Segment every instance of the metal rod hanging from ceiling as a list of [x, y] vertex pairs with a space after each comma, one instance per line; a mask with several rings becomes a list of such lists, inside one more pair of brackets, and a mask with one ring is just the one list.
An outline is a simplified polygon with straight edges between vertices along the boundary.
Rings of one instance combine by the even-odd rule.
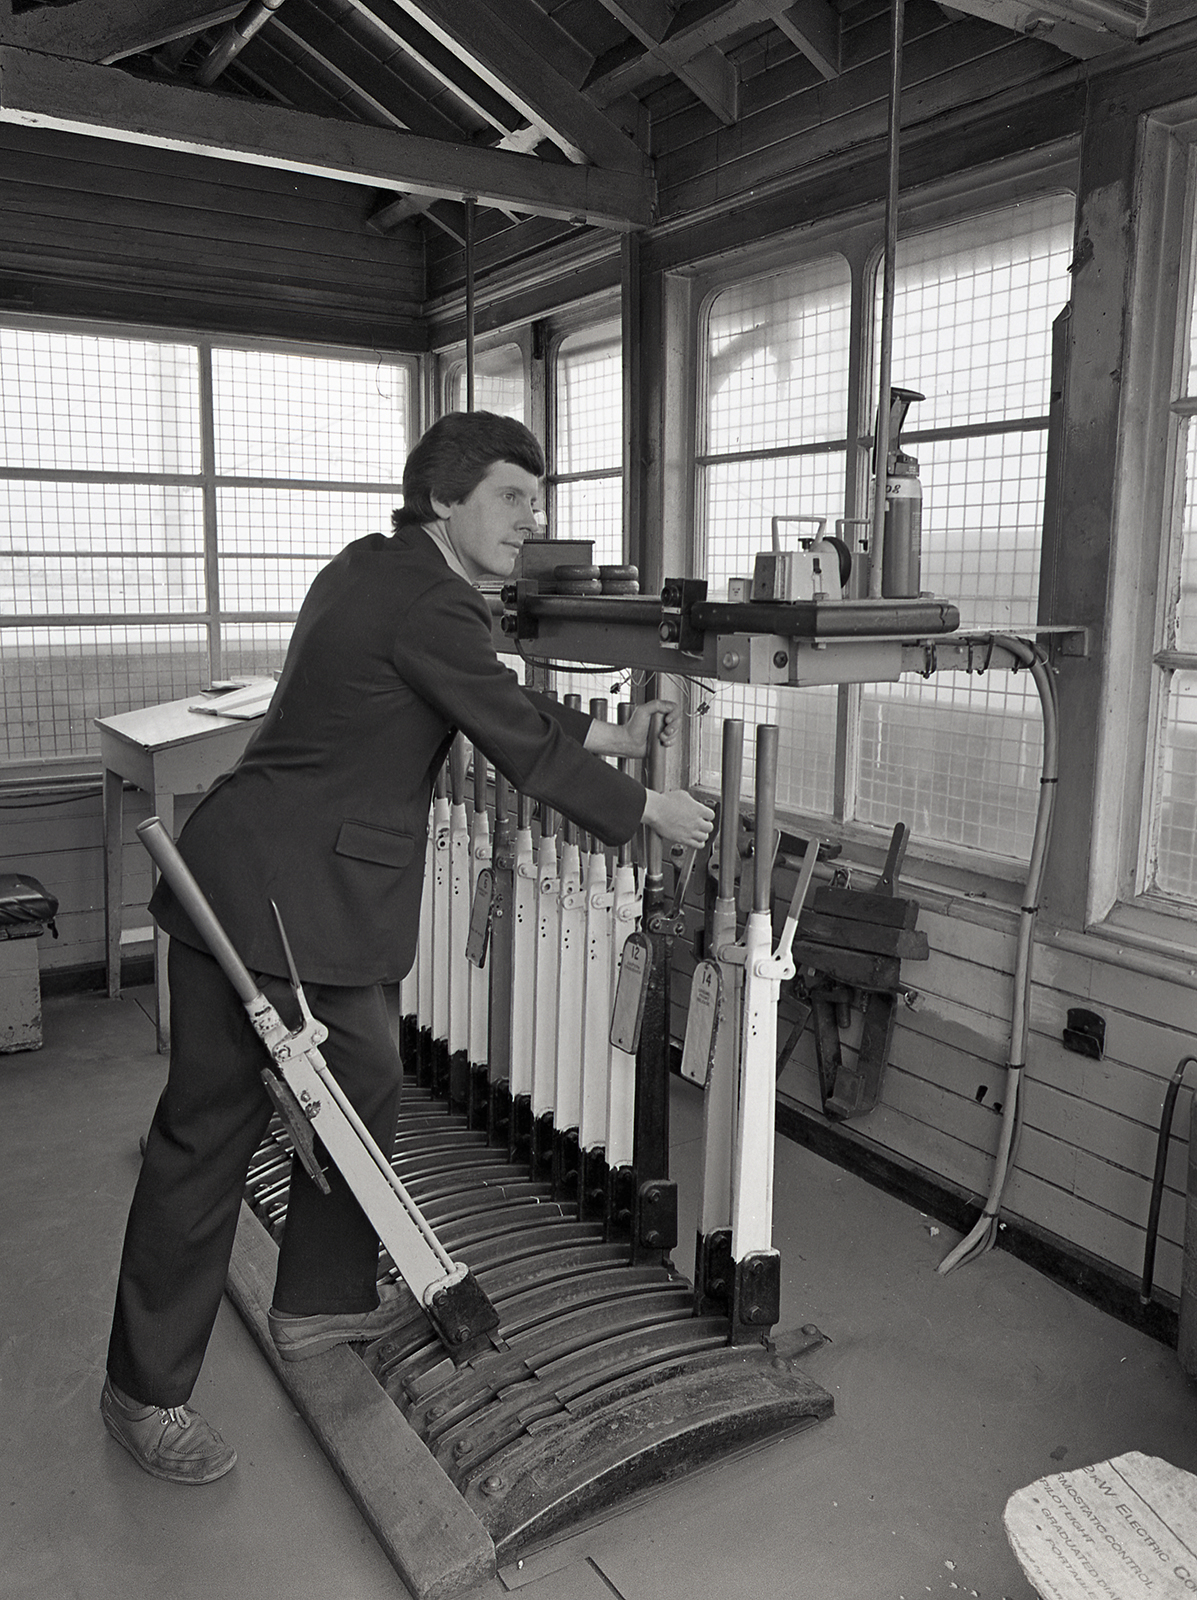
[[475, 322], [474, 295], [474, 231], [475, 201], [467, 197], [465, 204], [465, 308], [466, 330], [466, 410], [472, 412], [475, 404], [475, 353], [474, 344]]
[[240, 15], [229, 24], [196, 73], [195, 82], [202, 86], [210, 86], [252, 38], [280, 8], [285, 0], [254, 0]]
[[880, 341], [878, 401], [875, 436], [873, 521], [869, 591], [872, 598], [881, 597], [888, 458], [896, 256], [898, 225], [900, 112], [905, 0], [893, 0], [889, 100], [888, 153], [888, 179], [886, 203], [882, 315]]

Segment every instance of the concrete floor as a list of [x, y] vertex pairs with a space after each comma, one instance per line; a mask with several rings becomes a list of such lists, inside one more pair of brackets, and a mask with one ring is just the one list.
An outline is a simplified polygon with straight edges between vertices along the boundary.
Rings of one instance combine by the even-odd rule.
[[[785, 1141], [776, 1154], [776, 1239], [786, 1275], [782, 1327], [814, 1321], [833, 1341], [807, 1359], [807, 1371], [835, 1396], [836, 1416], [809, 1431], [706, 1470], [540, 1551], [478, 1590], [475, 1600], [612, 1600], [675, 1600], [762, 1593], [805, 1600], [1030, 1600], [1032, 1593], [1007, 1545], [1000, 1518], [1010, 1493], [1037, 1478], [1136, 1449], [1197, 1471], [1197, 1396], [1169, 1350], [1103, 1315], [1001, 1252], [943, 1279], [934, 1268], [955, 1237], [926, 1217]], [[0, 1592], [9, 1600], [119, 1600], [151, 1594], [174, 1600], [394, 1600], [405, 1591], [231, 1308], [223, 1306], [194, 1402], [239, 1448], [239, 1467], [214, 1486], [186, 1490], [147, 1478], [104, 1433], [97, 1411], [114, 1280], [138, 1146], [164, 1077], [143, 992], [114, 1002], [88, 995], [46, 1003], [44, 1049], [0, 1058], [0, 1229], [5, 1267], [0, 1327]], [[678, 1082], [672, 1124], [684, 1220], [694, 1215], [701, 1108], [696, 1090]], [[688, 1245], [676, 1257], [690, 1271]]]

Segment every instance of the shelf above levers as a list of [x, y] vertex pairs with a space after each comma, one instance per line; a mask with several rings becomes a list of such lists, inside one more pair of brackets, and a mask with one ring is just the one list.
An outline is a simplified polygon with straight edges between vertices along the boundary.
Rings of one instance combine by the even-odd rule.
[[657, 596], [570, 597], [539, 593], [535, 586], [522, 583], [505, 589], [503, 599], [491, 597], [496, 646], [536, 663], [628, 668], [749, 684], [803, 686], [896, 680], [907, 672], [1014, 670], [1026, 663], [1000, 645], [1000, 636], [1047, 637], [1056, 654], [1086, 655], [1086, 630], [1073, 626], [994, 626], [959, 632], [956, 606], [932, 597], [893, 601], [814, 601], [783, 603], [684, 601], [680, 607], [663, 606]]

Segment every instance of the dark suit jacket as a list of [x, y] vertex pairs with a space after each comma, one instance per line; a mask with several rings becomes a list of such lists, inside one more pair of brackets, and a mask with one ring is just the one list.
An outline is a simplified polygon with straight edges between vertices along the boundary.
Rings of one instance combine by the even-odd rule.
[[[456, 729], [461, 729], [520, 791], [541, 799], [611, 845], [627, 840], [640, 822], [645, 797], [642, 785], [580, 747], [591, 720], [524, 690], [494, 652], [489, 608], [483, 598], [448, 566], [429, 536], [417, 526], [394, 536], [371, 535], [349, 545], [317, 575], [304, 601], [271, 706], [236, 768], [211, 788], [181, 832], [180, 849], [248, 967], [283, 977], [287, 969], [269, 901], [278, 903], [303, 980], [344, 986], [396, 981], [409, 970], [415, 951], [432, 784]], [[163, 881], [149, 905], [163, 930], [203, 949], [201, 939]]]

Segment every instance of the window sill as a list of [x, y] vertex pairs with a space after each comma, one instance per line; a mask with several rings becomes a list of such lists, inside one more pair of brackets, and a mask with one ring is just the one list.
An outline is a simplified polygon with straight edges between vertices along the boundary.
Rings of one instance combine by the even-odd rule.
[[76, 756], [44, 758], [0, 763], [0, 791], [27, 790], [50, 794], [75, 784], [99, 785], [103, 779], [97, 753]]
[[[967, 848], [914, 840], [899, 872], [899, 891], [907, 891], [929, 909], [1007, 931], [1013, 928], [1021, 905], [1027, 868], [1021, 862], [985, 855]], [[779, 813], [777, 821], [783, 833], [783, 849], [793, 854], [799, 840], [811, 835], [839, 844], [842, 852], [833, 863], [851, 871], [855, 888], [867, 888], [881, 875], [891, 837], [889, 830], [856, 824], [836, 824], [823, 817], [801, 817], [792, 813]]]
[[1197, 909], [1165, 908], [1158, 900], [1140, 897], [1135, 900], [1118, 904], [1102, 922], [1090, 925], [1080, 934], [1057, 929], [1053, 940], [1058, 944], [1132, 969], [1174, 980], [1191, 987], [1197, 979]]

